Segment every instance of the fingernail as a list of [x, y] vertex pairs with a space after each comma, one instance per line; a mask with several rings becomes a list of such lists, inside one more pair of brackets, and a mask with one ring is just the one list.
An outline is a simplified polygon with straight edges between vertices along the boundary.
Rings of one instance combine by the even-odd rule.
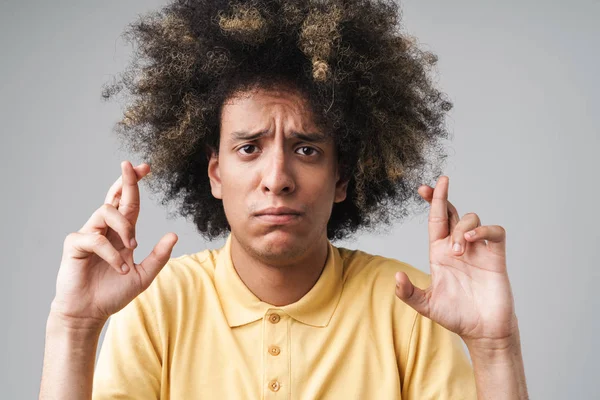
[[130, 246], [133, 248], [136, 248], [137, 246], [138, 245], [136, 240], [134, 239], [136, 238], [132, 238], [130, 242]]
[[123, 264], [121, 267], [121, 270], [125, 273], [127, 273], [129, 270], [129, 266], [127, 264]]
[[460, 252], [461, 250], [461, 245], [459, 243], [455, 243], [453, 247], [453, 250], [456, 252]]
[[475, 233], [477, 233], [473, 230], [466, 233], [471, 237], [475, 236]]

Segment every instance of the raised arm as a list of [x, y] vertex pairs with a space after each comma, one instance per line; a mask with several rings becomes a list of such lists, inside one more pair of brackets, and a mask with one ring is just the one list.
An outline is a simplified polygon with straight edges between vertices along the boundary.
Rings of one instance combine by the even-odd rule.
[[396, 276], [396, 296], [420, 313], [460, 336], [468, 347], [473, 364], [478, 399], [528, 399], [521, 349], [519, 331], [512, 292], [506, 268], [506, 231], [499, 225], [482, 226], [476, 213], [467, 213], [461, 219], [456, 209], [448, 200], [449, 177], [443, 176], [438, 179], [435, 189], [425, 185], [419, 188], [419, 194], [431, 204], [429, 219], [429, 246], [431, 285], [424, 289], [414, 286], [406, 274], [400, 271]]
[[138, 183], [149, 171], [148, 164], [142, 164], [135, 168], [125, 160], [121, 165], [122, 175], [109, 190], [104, 204], [96, 210], [84, 226], [77, 232], [69, 234], [64, 242], [63, 255], [57, 278], [56, 293], [47, 322], [45, 350], [39, 399], [91, 400], [96, 349], [102, 328], [110, 316], [122, 309], [147, 288], [170, 258], [171, 252], [178, 238], [172, 233], [164, 235], [151, 252], [139, 265], [133, 262], [133, 249], [138, 245], [135, 241], [135, 227], [139, 213], [140, 200]]

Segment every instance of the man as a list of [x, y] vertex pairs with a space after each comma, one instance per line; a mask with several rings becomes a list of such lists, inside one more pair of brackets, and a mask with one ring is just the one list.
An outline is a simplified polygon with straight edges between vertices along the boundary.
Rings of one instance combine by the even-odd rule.
[[[154, 174], [180, 173], [172, 182], [197, 191], [194, 203], [207, 206], [194, 214], [198, 228], [206, 235], [229, 231], [224, 248], [170, 258], [177, 236], [167, 233], [143, 262], [134, 264], [135, 226], [139, 212], [139, 181], [150, 172], [147, 163], [134, 168], [127, 162], [122, 163], [122, 176], [109, 191], [104, 203], [80, 230], [67, 237], [48, 325], [41, 398], [101, 399], [122, 397], [146, 399], [226, 398], [406, 398], [410, 399], [527, 398], [517, 321], [505, 263], [505, 232], [501, 226], [482, 226], [476, 214], [460, 215], [448, 199], [448, 177], [440, 176], [435, 187], [419, 186], [419, 195], [431, 204], [429, 223], [431, 276], [397, 260], [332, 246], [330, 239], [367, 216], [375, 194], [364, 190], [364, 177], [381, 167], [387, 174], [369, 188], [403, 179], [384, 147], [379, 147], [379, 160], [360, 152], [361, 163], [351, 165], [351, 144], [328, 118], [320, 113], [318, 90], [302, 79], [261, 79], [258, 69], [268, 66], [255, 60], [243, 70], [248, 75], [218, 100], [218, 139], [198, 143], [200, 128], [211, 124], [189, 123], [198, 117], [206, 87], [180, 99], [180, 118], [171, 130], [155, 120], [155, 140], [147, 136]], [[235, 52], [254, 51], [259, 58], [275, 24], [263, 19], [269, 3], [254, 2], [249, 6], [232, 5], [228, 18], [204, 4], [192, 9], [182, 1], [153, 26], [139, 24], [156, 35], [147, 40], [161, 49], [159, 41], [175, 37], [173, 44], [199, 49], [194, 37], [209, 38], [212, 32], [199, 33], [191, 21], [203, 27], [200, 16], [221, 15], [220, 30], [246, 45], [229, 53], [229, 61], [235, 65]], [[277, 14], [303, 28], [300, 37], [321, 26], [321, 33], [331, 29], [329, 23], [384, 15], [381, 10], [357, 13], [350, 2], [296, 13], [283, 4]], [[152, 87], [155, 103], [146, 98], [127, 113], [123, 126], [133, 132], [156, 114], [156, 108], [168, 106], [158, 84], [162, 78], [189, 90], [204, 77], [195, 69], [192, 84], [149, 69], [138, 87]], [[304, 53], [313, 55], [311, 75], [315, 82], [330, 82], [331, 74], [324, 49], [307, 49], [300, 40]], [[376, 143], [394, 132], [372, 122], [362, 132]], [[100, 332], [108, 317], [112, 316], [96, 370], [93, 362]], [[460, 337], [467, 345], [473, 361], [473, 370], [461, 347]], [[411, 149], [408, 130], [404, 141], [386, 143]], [[181, 143], [194, 143], [193, 150], [180, 153]], [[201, 183], [204, 176], [211, 194], [209, 203]], [[290, 54], [269, 44], [272, 54]], [[285, 71], [273, 56], [269, 66]], [[188, 52], [175, 58], [186, 65]], [[219, 225], [218, 210], [227, 218]], [[385, 116], [379, 108], [372, 115]], [[211, 204], [220, 206], [209, 214]], [[233, 74], [222, 82], [235, 81]]]

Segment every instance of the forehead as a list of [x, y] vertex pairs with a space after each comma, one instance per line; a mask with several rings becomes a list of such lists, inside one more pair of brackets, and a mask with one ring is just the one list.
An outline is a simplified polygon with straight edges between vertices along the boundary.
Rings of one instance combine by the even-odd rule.
[[222, 133], [229, 136], [232, 132], [262, 130], [270, 128], [274, 121], [282, 123], [285, 130], [304, 132], [318, 131], [307, 100], [299, 92], [291, 90], [256, 89], [248, 92], [239, 92], [229, 98], [224, 102], [221, 117], [221, 129]]

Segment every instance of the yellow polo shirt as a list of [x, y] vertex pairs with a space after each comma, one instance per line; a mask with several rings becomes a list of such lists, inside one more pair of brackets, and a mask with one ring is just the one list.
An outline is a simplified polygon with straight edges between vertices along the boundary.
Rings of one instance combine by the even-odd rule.
[[418, 287], [426, 288], [431, 276], [408, 264], [389, 258], [334, 246], [329, 242], [326, 265], [315, 286], [301, 299], [290, 305], [279, 307], [260, 301], [242, 282], [233, 266], [230, 255], [231, 234], [222, 248], [171, 258], [148, 289], [110, 319], [95, 370], [92, 399], [160, 399], [164, 400], [209, 399], [214, 400], [241, 399], [476, 399], [474, 373], [459, 336], [417, 313], [396, 297], [394, 274], [403, 270]]

